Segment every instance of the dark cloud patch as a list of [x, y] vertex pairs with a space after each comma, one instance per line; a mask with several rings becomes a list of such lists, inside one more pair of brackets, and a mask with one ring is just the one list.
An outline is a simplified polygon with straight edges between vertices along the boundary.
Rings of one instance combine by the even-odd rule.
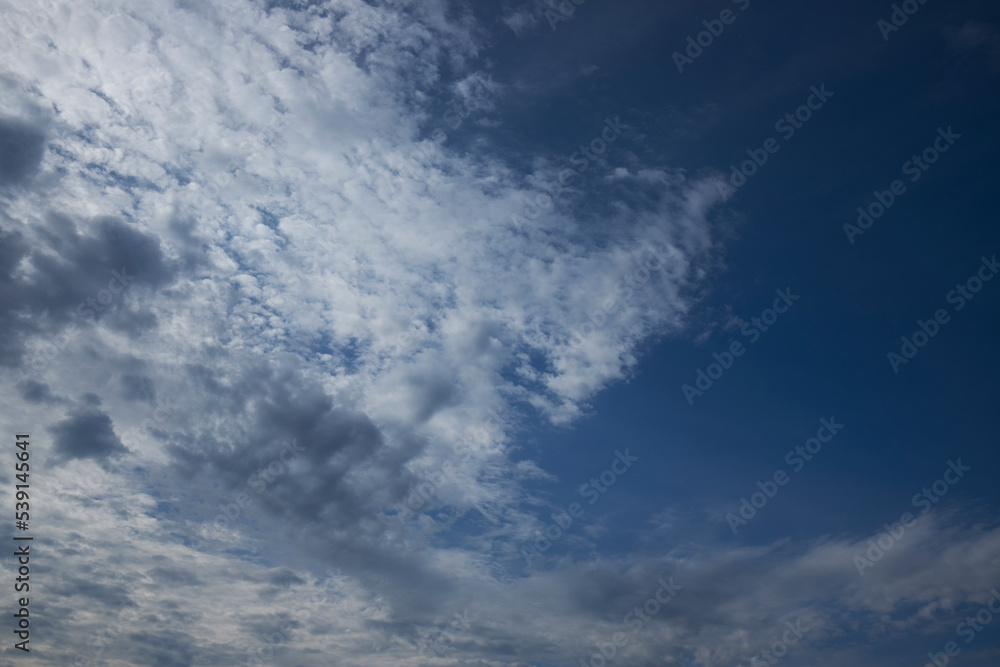
[[109, 327], [117, 331], [128, 334], [132, 338], [137, 338], [158, 327], [159, 320], [154, 313], [148, 310], [123, 310], [107, 321]]
[[156, 395], [154, 381], [149, 377], [144, 375], [130, 374], [121, 374], [120, 379], [122, 397], [130, 401], [155, 401]]
[[208, 258], [204, 250], [207, 243], [197, 235], [197, 220], [176, 217], [171, 219], [168, 227], [173, 245], [177, 248], [181, 266], [184, 271], [193, 272], [209, 266]]
[[[383, 508], [401, 500], [419, 480], [405, 468], [408, 461], [422, 452], [425, 443], [415, 438], [396, 437], [392, 446], [387, 446], [381, 429], [365, 414], [335, 403], [320, 384], [281, 359], [265, 364], [253, 360], [228, 382], [220, 381], [227, 373], [197, 365], [189, 366], [189, 381], [199, 401], [198, 419], [176, 429], [165, 449], [171, 457], [177, 485], [186, 486], [194, 496], [202, 493], [206, 483], [221, 484], [220, 495], [249, 494], [254, 522], [271, 522], [299, 544], [300, 548], [327, 566], [339, 568], [383, 590], [388, 586], [395, 596], [427, 609], [441, 603], [456, 585], [408, 549], [402, 525], [389, 524], [378, 516]], [[214, 509], [201, 519], [208, 524], [219, 510]], [[233, 524], [239, 530], [242, 518]]]
[[80, 578], [71, 577], [49, 585], [54, 597], [69, 598], [73, 596], [79, 596], [88, 598], [108, 609], [121, 609], [134, 607], [134, 602], [125, 590], [120, 587], [107, 585], [101, 583]]
[[204, 382], [203, 390], [213, 393], [211, 408], [248, 427], [247, 433], [222, 435], [207, 433], [197, 438], [197, 445], [178, 443], [170, 447], [177, 469], [187, 476], [206, 469], [233, 488], [247, 488], [251, 476], [270, 465], [274, 472], [259, 499], [263, 506], [277, 515], [309, 522], [322, 518], [346, 526], [361, 516], [369, 515], [375, 508], [369, 493], [361, 493], [348, 476], [368, 466], [384, 467], [381, 433], [367, 416], [348, 409], [335, 407], [331, 398], [318, 383], [307, 381], [296, 372], [256, 365], [229, 386], [221, 385], [208, 373], [197, 372], [196, 377]]
[[[156, 325], [156, 315], [142, 307], [140, 295], [143, 290], [162, 288], [176, 280], [176, 268], [168, 262], [156, 239], [117, 219], [101, 218], [78, 224], [66, 216], [50, 214], [43, 224], [34, 229], [30, 241], [21, 231], [11, 231], [0, 244], [0, 366], [15, 367], [22, 364], [31, 369], [44, 369], [81, 327], [100, 320], [133, 338]], [[25, 361], [29, 338], [40, 336], [37, 354]], [[31, 271], [18, 271], [23, 264], [30, 264]]]
[[283, 588], [288, 588], [294, 584], [302, 584], [306, 583], [291, 570], [287, 568], [280, 568], [268, 573], [267, 580], [271, 585]]
[[127, 639], [134, 645], [130, 648], [136, 656], [137, 664], [142, 664], [151, 667], [192, 667], [195, 655], [193, 647], [198, 646], [198, 640], [193, 636], [184, 632], [155, 628], [129, 634]]
[[26, 380], [18, 385], [23, 399], [32, 403], [53, 403], [59, 400], [51, 391], [50, 386], [46, 383], [39, 382], [34, 380]]
[[54, 320], [63, 322], [71, 318], [99, 320], [124, 310], [129, 296], [137, 287], [160, 288], [174, 281], [174, 274], [155, 239], [116, 219], [104, 218], [93, 221], [86, 226], [91, 233], [83, 235], [74, 223], [64, 216], [51, 215], [43, 237], [50, 242], [49, 247], [36, 249], [31, 256], [36, 276], [30, 287], [31, 294]]
[[408, 379], [412, 385], [420, 387], [420, 394], [421, 400], [416, 409], [416, 419], [421, 422], [426, 422], [438, 412], [444, 408], [458, 403], [459, 396], [455, 389], [454, 381], [450, 378], [441, 376], [428, 378], [415, 375]]
[[283, 612], [266, 615], [257, 614], [251, 617], [244, 619], [241, 625], [246, 632], [257, 637], [268, 637], [280, 631], [282, 627], [289, 629], [293, 632], [297, 629], [301, 627], [301, 623], [295, 620], [290, 613]]
[[23, 286], [14, 275], [20, 264], [28, 254], [29, 249], [20, 231], [9, 231], [5, 230], [5, 237], [0, 246], [0, 365], [8, 367], [16, 366], [22, 357], [26, 348], [23, 338], [37, 328], [35, 321], [20, 315], [19, 311], [29, 304]]
[[80, 396], [80, 400], [81, 404], [90, 407], [99, 407], [102, 403], [101, 398], [96, 394], [88, 392]]
[[269, 468], [272, 472], [268, 482], [258, 475], [254, 480], [266, 481], [266, 491], [259, 495], [260, 506], [278, 516], [307, 523], [320, 520], [332, 526], [346, 527], [373, 513], [377, 506], [371, 492], [385, 492], [384, 484], [377, 489], [368, 489], [356, 479], [364, 470], [379, 469], [379, 474], [372, 476], [383, 483], [398, 473], [383, 447], [380, 431], [367, 416], [346, 408], [336, 407], [320, 385], [286, 369], [274, 369], [260, 365], [248, 370], [231, 387], [222, 388], [213, 380], [206, 381], [205, 389], [223, 392], [216, 407], [250, 428], [238, 438], [218, 438], [213, 434], [197, 438], [199, 446], [179, 445], [171, 450], [179, 467], [188, 471], [209, 470], [232, 486], [246, 488], [254, 484], [251, 476]]
[[44, 154], [45, 136], [43, 132], [34, 126], [19, 120], [10, 118], [0, 118], [0, 186], [22, 183], [28, 180], [36, 174]]
[[49, 428], [54, 437], [54, 451], [63, 460], [88, 458], [95, 459], [103, 459], [128, 453], [128, 451], [114, 432], [111, 418], [104, 412], [94, 407], [87, 407], [78, 410], [68, 417]]
[[179, 586], [197, 586], [202, 584], [195, 574], [188, 570], [174, 567], [155, 567], [148, 574], [161, 585], [172, 588]]

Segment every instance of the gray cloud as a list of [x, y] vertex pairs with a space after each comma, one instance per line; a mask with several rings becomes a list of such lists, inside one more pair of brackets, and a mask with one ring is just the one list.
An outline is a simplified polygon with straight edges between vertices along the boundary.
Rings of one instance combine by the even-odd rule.
[[22, 183], [31, 179], [37, 172], [44, 154], [45, 142], [45, 133], [33, 125], [14, 118], [0, 118], [0, 186]]
[[68, 418], [54, 424], [48, 429], [54, 436], [53, 450], [63, 461], [82, 458], [103, 459], [128, 453], [128, 451], [114, 432], [112, 419], [105, 413], [94, 407], [87, 407], [75, 410]]
[[161, 567], [152, 568], [148, 575], [161, 585], [170, 587], [185, 586], [197, 586], [203, 584], [194, 573], [189, 570], [175, 567]]
[[156, 397], [155, 384], [152, 378], [142, 375], [126, 373], [121, 375], [120, 379], [121, 385], [121, 391], [124, 398], [131, 401], [145, 401], [149, 402], [154, 401]]
[[92, 322], [107, 322], [113, 329], [134, 337], [156, 325], [156, 317], [151, 311], [129, 301], [126, 295], [139, 290], [161, 288], [175, 280], [175, 273], [153, 238], [116, 219], [102, 218], [77, 224], [65, 215], [50, 214], [43, 225], [35, 230], [31, 241], [20, 231], [13, 231], [0, 246], [0, 344], [0, 365], [19, 366], [27, 350], [26, 341], [35, 336], [49, 350], [66, 345], [68, 324], [82, 330]]
[[22, 398], [31, 403], [53, 403], [58, 402], [58, 398], [52, 394], [50, 386], [46, 383], [40, 382], [33, 380], [27, 380], [19, 384]]

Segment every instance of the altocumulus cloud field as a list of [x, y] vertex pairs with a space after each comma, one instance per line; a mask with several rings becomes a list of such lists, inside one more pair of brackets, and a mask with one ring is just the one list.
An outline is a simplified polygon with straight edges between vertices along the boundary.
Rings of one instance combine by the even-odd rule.
[[[171, 0], [43, 2], [0, 2], [0, 364], [2, 667], [15, 665], [141, 667], [491, 666], [996, 665], [1000, 657], [1000, 533], [995, 420], [999, 284], [992, 281], [1000, 244], [994, 194], [1000, 145], [1000, 11], [990, 2], [804, 5], [800, 3], [505, 0]], [[844, 242], [845, 224], [892, 195], [857, 244]], [[941, 127], [959, 137], [944, 154], [926, 148]], [[902, 195], [889, 188], [910, 163], [922, 165]], [[696, 63], [675, 64], [691, 43], [701, 44]], [[822, 89], [822, 108], [801, 105]]]

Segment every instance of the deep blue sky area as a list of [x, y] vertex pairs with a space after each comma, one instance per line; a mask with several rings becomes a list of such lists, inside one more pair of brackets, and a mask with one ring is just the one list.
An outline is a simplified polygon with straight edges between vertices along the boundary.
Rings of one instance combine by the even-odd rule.
[[[695, 311], [724, 312], [748, 320], [770, 305], [775, 289], [788, 287], [802, 298], [690, 407], [680, 389], [734, 340], [749, 341], [738, 330], [717, 328], [696, 343], [688, 336], [662, 340], [646, 355], [631, 381], [610, 390], [593, 403], [593, 415], [570, 432], [546, 435], [543, 461], [561, 469], [561, 505], [576, 497], [575, 488], [600, 471], [600, 454], [628, 447], [644, 461], [597, 506], [611, 518], [605, 544], [622, 549], [679, 549], [691, 535], [716, 534], [742, 545], [766, 545], [785, 538], [808, 541], [834, 535], [865, 539], [912, 507], [911, 497], [941, 477], [951, 459], [973, 468], [940, 502], [953, 521], [994, 522], [998, 505], [996, 432], [1000, 282], [989, 283], [958, 313], [945, 297], [1000, 251], [996, 201], [997, 157], [1000, 153], [1000, 50], [958, 52], [947, 36], [970, 20], [996, 24], [1000, 10], [989, 2], [929, 3], [886, 42], [875, 24], [890, 13], [880, 3], [754, 4], [680, 75], [670, 57], [701, 22], [729, 5], [716, 2], [687, 7], [635, 2], [587, 3], [534, 53], [520, 49], [520, 73], [544, 91], [555, 76], [588, 56], [600, 63], [600, 74], [567, 84], [588, 101], [554, 109], [563, 91], [543, 94], [516, 129], [555, 151], [569, 152], [599, 119], [613, 113], [630, 120], [670, 111], [685, 119], [683, 132], [624, 139], [628, 149], [703, 170], [725, 171], [775, 133], [775, 121], [804, 102], [812, 85], [825, 84], [834, 95], [726, 205], [726, 213], [736, 217], [724, 262]], [[820, 418], [834, 416], [846, 427], [735, 537], [723, 518], [778, 469], [790, 470], [784, 454], [814, 435]], [[914, 359], [894, 373], [886, 353], [900, 352], [901, 338], [944, 307], [952, 318]], [[908, 189], [870, 229], [850, 243], [843, 227], [898, 178]], [[962, 135], [915, 183], [900, 171], [904, 162], [933, 144], [941, 127]], [[683, 523], [644, 545], [633, 540], [658, 508], [685, 508]], [[902, 645], [887, 654], [902, 660]]]
[[[749, 466], [773, 442], [772, 458], [780, 461], [785, 446], [805, 439], [818, 416], [834, 414], [850, 424], [809, 486], [826, 495], [832, 482], [821, 477], [826, 470], [852, 475], [852, 492], [834, 514], [850, 513], [862, 521], [891, 488], [904, 494], [955, 455], [980, 461], [984, 472], [997, 464], [991, 435], [997, 353], [994, 343], [1000, 292], [989, 282], [913, 360], [894, 373], [885, 356], [939, 308], [954, 309], [945, 295], [1000, 250], [1000, 238], [993, 208], [1000, 105], [995, 56], [952, 53], [940, 32], [973, 16], [989, 23], [998, 12], [987, 3], [929, 4], [886, 43], [874, 23], [884, 13], [865, 3], [796, 7], [752, 6], [681, 76], [671, 64], [670, 46], [684, 43], [683, 23], [652, 3], [587, 4], [543, 46], [555, 62], [569, 49], [589, 48], [605, 57], [601, 81], [590, 84], [616, 100], [590, 112], [595, 121], [614, 109], [676, 108], [690, 114], [691, 134], [680, 138], [646, 137], [630, 149], [656, 151], [683, 164], [724, 171], [776, 133], [773, 122], [806, 100], [810, 85], [824, 83], [835, 95], [761, 169], [728, 205], [740, 217], [713, 290], [698, 306], [705, 309], [727, 308], [746, 320], [771, 304], [774, 289], [788, 287], [802, 298], [691, 408], [679, 390], [733, 340], [749, 341], [736, 330], [718, 331], [696, 345], [687, 340], [664, 340], [649, 354], [633, 382], [611, 390], [594, 405], [599, 416], [581, 432], [613, 436], [601, 424], [642, 423], [642, 428], [612, 441], [658, 443], [657, 430], [695, 462], [706, 456], [705, 469]], [[883, 217], [851, 245], [842, 227], [898, 178], [908, 189]], [[933, 143], [939, 127], [951, 128], [962, 137], [914, 184], [900, 171], [903, 163]], [[547, 106], [545, 115], [566, 119], [557, 129], [525, 118], [544, 143], [574, 149], [569, 129], [585, 126], [579, 109], [561, 114]], [[653, 25], [670, 20], [669, 28], [647, 36], [631, 33], [620, 17], [642, 15]], [[986, 474], [962, 489], [979, 497], [992, 487]], [[688, 12], [692, 29], [713, 11], [705, 4]], [[706, 119], [693, 110], [708, 106], [718, 110]]]

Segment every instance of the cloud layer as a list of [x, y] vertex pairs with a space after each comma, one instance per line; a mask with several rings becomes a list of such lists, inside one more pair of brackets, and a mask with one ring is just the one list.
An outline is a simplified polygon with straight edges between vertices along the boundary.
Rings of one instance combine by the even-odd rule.
[[[15, 405], [51, 464], [40, 479], [53, 555], [38, 615], [48, 664], [201, 665], [255, 664], [253, 658], [305, 665], [490, 665], [573, 664], [628, 625], [622, 618], [671, 576], [684, 588], [623, 650], [629, 664], [732, 664], [757, 652], [791, 620], [812, 628], [798, 651], [813, 664], [857, 664], [855, 654], [824, 652], [825, 643], [869, 616], [872, 636], [891, 637], [933, 626], [935, 609], [973, 603], [987, 592], [996, 568], [974, 560], [998, 547], [995, 528], [929, 523], [892, 557], [906, 564], [872, 574], [879, 586], [860, 588], [849, 554], [860, 546], [847, 538], [753, 549], [714, 544], [683, 552], [560, 561], [529, 571], [517, 548], [544, 527], [526, 483], [551, 477], [514, 443], [518, 429], [537, 417], [562, 427], [581, 417], [596, 393], [631, 374], [645, 344], [682, 330], [701, 281], [718, 258], [711, 219], [718, 197], [712, 178], [695, 179], [676, 166], [638, 163], [626, 136], [581, 167], [556, 154], [509, 157], [490, 134], [517, 93], [494, 82], [483, 54], [489, 38], [469, 13], [444, 2], [147, 2], [89, 1], [7, 9], [0, 102], [0, 353], [6, 405]], [[479, 117], [475, 152], [448, 136], [454, 105]], [[400, 521], [401, 504], [430, 479], [440, 480], [417, 513]], [[594, 117], [590, 147], [607, 123]]]

